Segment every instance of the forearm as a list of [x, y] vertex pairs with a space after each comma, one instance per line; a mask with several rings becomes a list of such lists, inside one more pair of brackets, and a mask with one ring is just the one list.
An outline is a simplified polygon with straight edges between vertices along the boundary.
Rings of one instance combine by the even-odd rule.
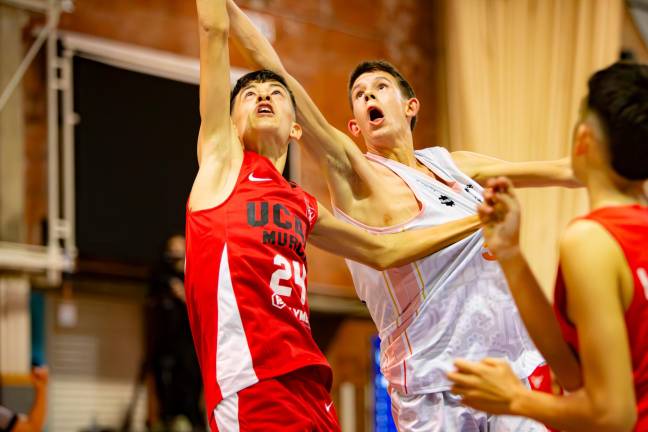
[[510, 177], [516, 187], [537, 187], [554, 186], [574, 188], [583, 186], [574, 178], [570, 158], [563, 158], [557, 160], [534, 162], [527, 162], [512, 164], [507, 175]]
[[479, 216], [472, 216], [433, 227], [408, 231], [380, 236], [380, 240], [388, 243], [384, 255], [380, 257], [379, 264], [381, 268], [396, 267], [427, 256], [463, 239], [477, 230], [480, 225]]
[[517, 394], [511, 403], [511, 414], [534, 419], [550, 427], [563, 431], [614, 432], [631, 431], [636, 418], [630, 414], [615, 414], [605, 407], [596, 408], [584, 388], [563, 397], [525, 389]]
[[508, 283], [511, 292], [523, 321], [532, 340], [553, 369], [562, 385], [569, 390], [574, 390], [582, 386], [580, 368], [574, 356], [563, 339], [551, 305], [532, 272], [519, 247], [506, 252], [502, 252], [497, 257]]
[[241, 52], [256, 70], [262, 68], [271, 70], [276, 73], [283, 74], [284, 70], [283, 66], [279, 57], [274, 49], [264, 36], [254, 25], [247, 15], [237, 6], [233, 0], [227, 0], [227, 11], [229, 15], [232, 34], [234, 41]]
[[363, 263], [379, 270], [404, 264], [421, 258], [437, 251], [465, 237], [476, 230], [480, 225], [478, 217], [472, 216], [435, 227], [409, 231], [393, 234], [373, 234], [362, 229], [335, 219], [323, 205], [319, 204], [319, 216], [308, 241], [317, 247], [332, 253]]
[[36, 431], [40, 431], [42, 430], [46, 414], [46, 398], [47, 392], [45, 388], [40, 388], [35, 391], [35, 396], [30, 412], [28, 416], [28, 422], [31, 427], [31, 430]]

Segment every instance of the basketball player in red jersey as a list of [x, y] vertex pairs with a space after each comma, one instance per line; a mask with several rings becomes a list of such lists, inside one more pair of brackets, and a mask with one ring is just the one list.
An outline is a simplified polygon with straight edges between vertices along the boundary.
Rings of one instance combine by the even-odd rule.
[[561, 430], [576, 431], [648, 431], [648, 201], [642, 189], [642, 182], [648, 178], [648, 66], [618, 63], [594, 74], [589, 81], [589, 92], [583, 104], [579, 121], [575, 129], [572, 156], [574, 174], [588, 189], [590, 213], [577, 219], [567, 229], [560, 243], [560, 261], [554, 299], [555, 318], [519, 247], [520, 210], [509, 181], [504, 178], [491, 181], [480, 213], [489, 243], [503, 268], [523, 319], [535, 343], [570, 393], [565, 396], [556, 396], [528, 391], [522, 387], [505, 362], [487, 358], [480, 363], [456, 361], [457, 371], [448, 375], [455, 383], [454, 391], [462, 396], [464, 404], [488, 411], [531, 417]]
[[470, 217], [434, 228], [391, 235], [377, 236], [338, 221], [310, 195], [282, 177], [289, 142], [300, 138], [301, 128], [295, 121], [295, 102], [282, 77], [268, 71], [253, 72], [240, 79], [230, 94], [229, 88], [228, 19], [224, 0], [196, 0], [200, 33], [200, 109], [202, 121], [198, 139], [199, 170], [192, 189], [187, 209], [186, 299], [194, 341], [201, 367], [211, 431], [337, 431], [339, 427], [329, 393], [331, 381], [331, 369], [311, 336], [306, 292], [307, 272], [305, 249], [307, 240], [324, 249], [382, 269], [422, 257], [459, 240], [476, 230], [479, 224], [478, 217]]

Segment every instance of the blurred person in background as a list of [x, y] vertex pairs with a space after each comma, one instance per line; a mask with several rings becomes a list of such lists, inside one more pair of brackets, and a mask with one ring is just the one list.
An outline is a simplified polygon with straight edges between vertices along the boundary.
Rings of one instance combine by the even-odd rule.
[[0, 405], [0, 432], [39, 432], [43, 430], [43, 425], [45, 421], [47, 400], [47, 387], [49, 374], [47, 368], [43, 367], [37, 367], [32, 370], [31, 377], [31, 381], [34, 388], [34, 399], [29, 414], [21, 414], [15, 413], [7, 408]]
[[588, 94], [582, 104], [573, 136], [572, 163], [575, 175], [587, 188], [590, 212], [572, 222], [566, 229], [560, 243], [560, 254], [553, 309], [533, 274], [520, 248], [520, 208], [510, 181], [505, 178], [490, 181], [480, 213], [486, 238], [503, 269], [523, 320], [534, 341], [562, 383], [573, 383], [564, 396], [534, 393], [520, 385], [507, 362], [502, 359], [489, 358], [477, 363], [459, 360], [455, 363], [457, 370], [449, 375], [454, 384], [453, 390], [466, 405], [494, 413], [530, 417], [564, 431], [648, 431], [648, 200], [644, 194], [643, 183], [648, 177], [648, 65], [617, 63], [595, 73], [588, 82]]
[[166, 240], [164, 252], [152, 275], [149, 300], [147, 310], [147, 332], [148, 336], [147, 363], [150, 372], [149, 381], [155, 401], [150, 405], [149, 426], [154, 430], [174, 430], [183, 428], [182, 423], [190, 422], [190, 430], [201, 431], [205, 429], [205, 419], [201, 404], [202, 383], [190, 329], [185, 300], [184, 277], [185, 253], [185, 238], [181, 235], [175, 235]]

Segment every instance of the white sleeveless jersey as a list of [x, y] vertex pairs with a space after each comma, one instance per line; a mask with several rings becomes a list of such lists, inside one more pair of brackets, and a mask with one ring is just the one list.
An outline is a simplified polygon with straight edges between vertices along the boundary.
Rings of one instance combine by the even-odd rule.
[[[483, 233], [479, 231], [460, 241], [416, 262], [382, 272], [347, 259], [358, 296], [365, 302], [378, 329], [381, 340], [381, 370], [392, 387], [405, 394], [422, 394], [448, 390], [451, 386], [445, 374], [453, 368], [452, 362], [456, 357], [476, 361], [488, 357], [507, 358], [520, 379], [528, 377], [544, 360], [533, 345], [522, 323], [500, 267], [484, 246]], [[438, 176], [448, 182], [448, 186], [423, 173], [397, 162], [372, 154], [365, 155], [371, 160], [385, 165], [405, 181], [421, 204], [420, 214], [405, 223], [385, 228], [367, 226], [336, 209], [336, 217], [375, 233], [388, 233], [439, 225], [475, 214], [481, 199], [483, 187], [458, 170], [446, 148], [433, 147], [415, 152], [417, 159]]]

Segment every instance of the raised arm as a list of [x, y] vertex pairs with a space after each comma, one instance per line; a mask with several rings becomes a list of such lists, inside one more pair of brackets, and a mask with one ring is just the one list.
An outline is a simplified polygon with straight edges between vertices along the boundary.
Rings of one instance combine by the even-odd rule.
[[312, 155], [320, 162], [325, 172], [334, 200], [339, 207], [348, 208], [350, 200], [361, 197], [366, 191], [366, 179], [371, 178], [372, 172], [369, 164], [360, 150], [348, 136], [331, 125], [324, 116], [299, 82], [287, 72], [275, 50], [251, 21], [232, 0], [227, 0], [227, 6], [231, 25], [232, 35], [237, 46], [254, 68], [268, 69], [284, 77], [295, 96], [298, 110], [297, 118], [304, 131], [301, 142]]
[[581, 185], [573, 176], [570, 159], [566, 158], [555, 160], [519, 162], [510, 162], [481, 154], [467, 151], [457, 151], [452, 153], [452, 158], [459, 168], [470, 177], [481, 184], [485, 184], [488, 179], [503, 176], [508, 177], [516, 187], [538, 187], [547, 186], [580, 187]]
[[476, 231], [480, 225], [478, 217], [472, 216], [438, 226], [433, 227], [390, 234], [372, 234], [335, 218], [323, 205], [319, 204], [319, 216], [308, 241], [321, 249], [363, 263], [379, 270], [399, 266], [427, 256], [461, 240]]
[[192, 209], [206, 208], [217, 203], [225, 195], [229, 193], [228, 188], [232, 185], [242, 161], [243, 149], [235, 133], [230, 117], [229, 101], [230, 85], [230, 72], [228, 43], [229, 21], [224, 0], [196, 0], [199, 26], [200, 50], [200, 106], [201, 124], [198, 138], [197, 155], [200, 168], [191, 192], [190, 205]]

